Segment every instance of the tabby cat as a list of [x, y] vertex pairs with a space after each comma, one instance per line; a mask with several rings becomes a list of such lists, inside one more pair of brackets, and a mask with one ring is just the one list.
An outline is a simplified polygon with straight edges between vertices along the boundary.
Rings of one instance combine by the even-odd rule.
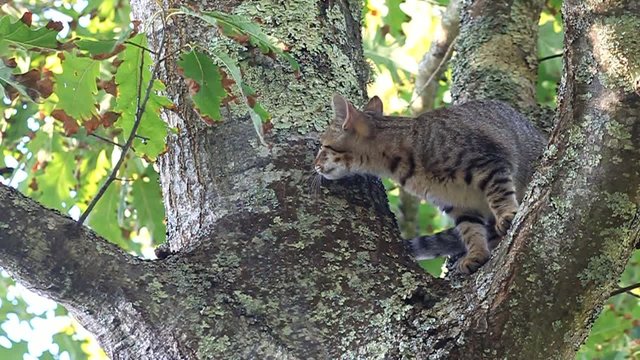
[[458, 271], [467, 274], [473, 273], [489, 259], [491, 250], [508, 231], [534, 169], [534, 162], [541, 154], [546, 143], [546, 138], [520, 114], [505, 103], [485, 100], [468, 102], [463, 104], [424, 113], [414, 118], [383, 115], [383, 106], [379, 97], [373, 97], [361, 112], [339, 94], [333, 97], [334, 121], [320, 138], [322, 144], [314, 163], [315, 171], [326, 179], [337, 179], [353, 174], [368, 174], [391, 178], [412, 194], [435, 203], [455, 221], [455, 228], [430, 236], [420, 237], [407, 241], [407, 246], [418, 260], [447, 255], [466, 254], [455, 264]]

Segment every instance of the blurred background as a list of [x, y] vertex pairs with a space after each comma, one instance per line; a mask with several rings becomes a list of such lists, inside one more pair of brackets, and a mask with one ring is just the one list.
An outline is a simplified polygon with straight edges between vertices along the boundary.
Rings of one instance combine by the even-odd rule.
[[[121, 129], [111, 127], [94, 130], [75, 129], [71, 138], [69, 124], [51, 115], [58, 98], [54, 95], [38, 103], [24, 101], [3, 91], [0, 109], [0, 182], [13, 186], [41, 203], [77, 218], [119, 157], [119, 149], [103, 139], [124, 140]], [[441, 29], [441, 18], [450, 0], [367, 0], [363, 12], [363, 32], [364, 52], [371, 65], [373, 76], [368, 90], [370, 96], [377, 95], [383, 99], [386, 113], [410, 115], [421, 105], [412, 99], [420, 62]], [[93, 337], [68, 315], [64, 308], [31, 292], [13, 281], [4, 272], [0, 272], [0, 359], [107, 359]], [[153, 248], [165, 240], [164, 211], [156, 172], [151, 163], [131, 153], [124, 166], [126, 178], [113, 183], [88, 220], [88, 224], [97, 232], [134, 255], [153, 258]], [[62, 21], [64, 26], [58, 37], [106, 40], [118, 39], [132, 28], [128, 1], [121, 0], [98, 0], [23, 1], [4, 1], [0, 9], [0, 25], [6, 16], [14, 22], [27, 11], [33, 13], [33, 26], [43, 26], [50, 20]], [[578, 359], [621, 359], [640, 358], [640, 291], [631, 290], [610, 298], [593, 328], [590, 336], [577, 355]], [[548, 0], [539, 22], [538, 57], [540, 61], [537, 89], [538, 103], [555, 109], [557, 86], [560, 80], [562, 65], [561, 55], [563, 35], [559, 0]], [[435, 207], [407, 196], [391, 181], [383, 180], [388, 192], [390, 207], [397, 214], [404, 238], [437, 232], [451, 226], [450, 221]], [[15, 59], [17, 68], [26, 73], [35, 67], [42, 75], [64, 73], [57, 55], [15, 51], [3, 47], [0, 38], [0, 56]], [[435, 77], [434, 107], [448, 106], [451, 102], [450, 92], [451, 70], [445, 62], [441, 76]], [[621, 279], [620, 287], [640, 282], [640, 253], [636, 251]], [[112, 80], [105, 70], [105, 84], [97, 89], [103, 111], [114, 103], [107, 83]], [[443, 276], [443, 258], [420, 263], [433, 276]], [[0, 83], [4, 83], [1, 76], [6, 67], [0, 64]]]

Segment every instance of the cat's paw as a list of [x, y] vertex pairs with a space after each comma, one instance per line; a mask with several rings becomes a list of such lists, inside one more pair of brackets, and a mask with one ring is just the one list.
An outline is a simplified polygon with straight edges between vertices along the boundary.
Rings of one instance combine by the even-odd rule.
[[503, 215], [496, 220], [496, 223], [495, 228], [498, 235], [502, 237], [506, 235], [508, 231], [511, 226], [516, 213], [515, 214], [515, 211]]
[[463, 274], [469, 275], [475, 272], [483, 265], [488, 261], [490, 257], [490, 253], [478, 252], [473, 253], [469, 253], [458, 261], [456, 267], [459, 272]]

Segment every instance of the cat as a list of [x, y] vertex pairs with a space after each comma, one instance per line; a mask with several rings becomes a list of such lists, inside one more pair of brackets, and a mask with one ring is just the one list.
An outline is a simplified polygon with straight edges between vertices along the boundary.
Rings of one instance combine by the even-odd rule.
[[407, 247], [418, 260], [440, 256], [464, 254], [454, 266], [463, 274], [471, 274], [488, 261], [491, 251], [508, 231], [534, 170], [534, 163], [544, 150], [546, 138], [522, 115], [505, 103], [489, 100], [479, 100], [423, 113], [414, 118], [383, 115], [383, 103], [377, 96], [373, 97], [361, 112], [339, 94], [333, 97], [334, 120], [320, 137], [321, 145], [314, 162], [314, 170], [322, 177], [331, 180], [355, 174], [368, 174], [392, 179], [410, 193], [435, 204], [455, 221], [455, 227], [434, 235], [415, 238], [406, 242]]

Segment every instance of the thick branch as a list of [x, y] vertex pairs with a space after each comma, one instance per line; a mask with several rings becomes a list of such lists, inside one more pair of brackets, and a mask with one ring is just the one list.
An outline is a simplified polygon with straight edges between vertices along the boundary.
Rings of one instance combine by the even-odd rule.
[[460, 0], [451, 0], [443, 15], [439, 27], [435, 32], [436, 36], [433, 40], [429, 49], [419, 64], [413, 97], [421, 99], [413, 104], [412, 109], [414, 113], [419, 113], [428, 110], [433, 109], [434, 105], [435, 95], [438, 88], [440, 78], [447, 68], [446, 64], [449, 60], [452, 54], [450, 48], [457, 37], [459, 33], [460, 25]]
[[537, 42], [538, 21], [544, 0], [508, 0], [506, 1], [465, 1], [462, 11], [460, 35], [456, 45], [456, 53], [453, 79], [452, 94], [456, 102], [464, 102], [473, 99], [491, 98], [506, 101], [525, 113], [534, 111], [536, 107], [535, 95], [537, 72]]
[[24, 286], [38, 293], [61, 303], [91, 331], [99, 337], [104, 347], [117, 358], [143, 358], [138, 354], [155, 354], [148, 359], [161, 359], [157, 354], [175, 354], [173, 342], [150, 342], [155, 334], [150, 327], [145, 310], [135, 304], [150, 301], [144, 285], [155, 278], [156, 267], [126, 254], [119, 248], [84, 227], [80, 226], [72, 219], [52, 210], [47, 209], [10, 187], [0, 185], [0, 266]]
[[[542, 354], [547, 358], [572, 358], [577, 347], [584, 341], [600, 307], [614, 288], [634, 246], [640, 238], [640, 118], [640, 97], [635, 92], [635, 70], [640, 66], [638, 43], [624, 33], [640, 26], [640, 13], [634, 2], [610, 2], [605, 5], [586, 5], [580, 1], [564, 1], [563, 10], [566, 31], [564, 75], [557, 124], [537, 177], [514, 226], [513, 239], [502, 245], [496, 257], [485, 266], [496, 272], [487, 295], [477, 307], [488, 309], [488, 313], [474, 316], [472, 320], [484, 324], [482, 331], [471, 332], [478, 341], [469, 341], [460, 352], [471, 352], [491, 348], [496, 358], [537, 358]], [[618, 18], [621, 13], [627, 14], [622, 20]]]

